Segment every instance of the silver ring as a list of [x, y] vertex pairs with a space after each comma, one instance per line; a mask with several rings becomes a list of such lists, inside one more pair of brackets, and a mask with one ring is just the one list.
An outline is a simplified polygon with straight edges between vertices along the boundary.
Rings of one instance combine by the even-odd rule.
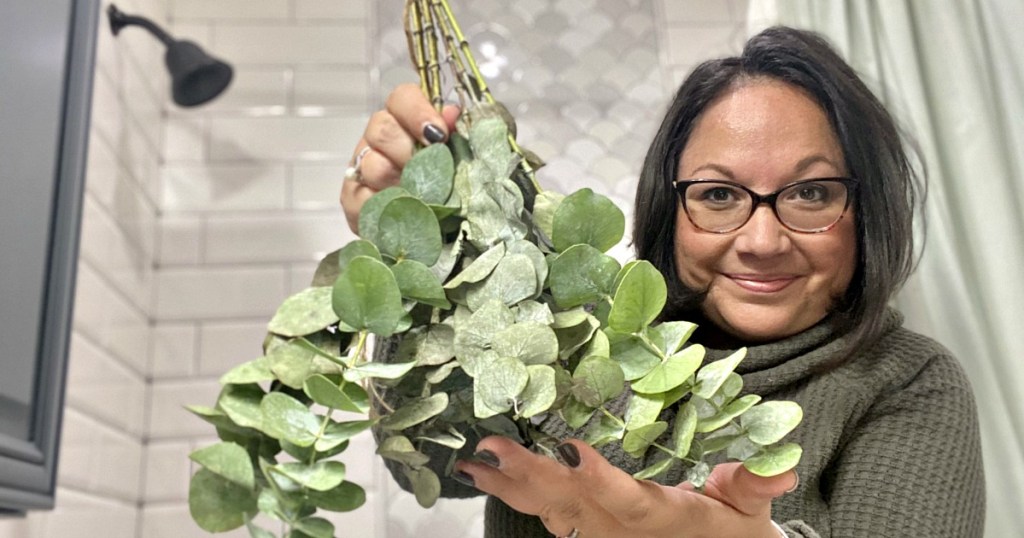
[[367, 145], [357, 154], [351, 166], [346, 169], [344, 173], [344, 180], [353, 180], [359, 183], [363, 183], [363, 177], [361, 171], [361, 164], [364, 157], [372, 148]]
[[578, 538], [579, 534], [579, 530], [575, 528], [574, 528], [570, 534], [566, 536], [560, 538]]

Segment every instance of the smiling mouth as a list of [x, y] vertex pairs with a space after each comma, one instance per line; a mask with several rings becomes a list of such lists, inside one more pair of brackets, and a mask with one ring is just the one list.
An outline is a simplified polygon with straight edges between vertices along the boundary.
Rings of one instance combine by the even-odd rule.
[[786, 288], [796, 280], [796, 276], [743, 275], [738, 274], [728, 274], [724, 275], [743, 289], [755, 293], [774, 293], [779, 292]]

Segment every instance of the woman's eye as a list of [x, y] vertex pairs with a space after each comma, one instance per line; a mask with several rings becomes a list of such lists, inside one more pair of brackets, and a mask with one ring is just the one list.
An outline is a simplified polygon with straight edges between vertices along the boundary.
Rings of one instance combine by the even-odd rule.
[[827, 201], [829, 198], [829, 194], [828, 189], [820, 185], [809, 184], [809, 185], [798, 186], [790, 198], [795, 201], [806, 202], [818, 202]]
[[724, 187], [715, 187], [707, 190], [702, 194], [701, 199], [704, 201], [719, 203], [729, 202], [734, 200], [736, 196], [732, 189]]

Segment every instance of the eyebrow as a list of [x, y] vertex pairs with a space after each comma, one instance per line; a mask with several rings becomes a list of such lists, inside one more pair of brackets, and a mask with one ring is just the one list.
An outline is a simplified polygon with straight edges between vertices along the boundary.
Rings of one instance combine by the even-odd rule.
[[[839, 165], [823, 155], [819, 154], [815, 154], [803, 158], [797, 163], [792, 172], [794, 175], [798, 175], [814, 164], [820, 162], [830, 165], [838, 171], [840, 170]], [[706, 163], [695, 169], [691, 175], [695, 177], [697, 173], [703, 170], [709, 170], [717, 172], [721, 174], [730, 180], [735, 181], [736, 177], [728, 167], [715, 163]]]

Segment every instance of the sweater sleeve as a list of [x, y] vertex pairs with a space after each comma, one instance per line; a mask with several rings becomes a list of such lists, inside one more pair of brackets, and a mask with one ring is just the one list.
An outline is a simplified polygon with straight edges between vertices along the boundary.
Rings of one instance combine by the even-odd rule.
[[976, 405], [968, 382], [957, 362], [949, 356], [937, 356], [907, 386], [880, 399], [863, 418], [824, 476], [821, 486], [823, 498], [828, 505], [829, 529], [812, 529], [800, 521], [786, 522], [783, 526], [789, 537], [812, 537], [971, 538], [982, 536], [985, 502], [984, 483]]

